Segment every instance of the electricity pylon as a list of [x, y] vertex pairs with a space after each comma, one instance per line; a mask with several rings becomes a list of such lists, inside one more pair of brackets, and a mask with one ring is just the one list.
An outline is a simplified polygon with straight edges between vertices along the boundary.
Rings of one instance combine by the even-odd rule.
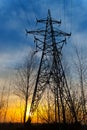
[[[55, 99], [55, 120], [56, 122], [60, 122], [60, 121], [61, 115], [64, 123], [66, 123], [66, 114], [65, 105], [67, 104], [72, 115], [75, 121], [77, 121], [76, 113], [75, 110], [71, 96], [68, 86], [66, 78], [62, 64], [61, 60], [62, 52], [63, 45], [66, 43], [66, 38], [71, 36], [71, 34], [65, 32], [59, 29], [55, 26], [57, 23], [58, 27], [61, 23], [61, 21], [59, 21], [52, 19], [51, 14], [49, 9], [48, 12], [47, 19], [37, 20], [38, 23], [42, 23], [45, 24], [45, 29], [39, 29], [35, 31], [30, 31], [26, 30], [27, 33], [35, 35], [34, 36], [34, 40], [36, 44], [36, 52], [38, 51], [42, 51], [39, 67], [36, 82], [32, 99], [30, 111], [31, 115], [36, 110], [46, 88], [49, 86], [49, 88], [53, 94]], [[60, 113], [61, 113], [62, 110], [62, 116]], [[39, 35], [39, 39], [38, 37]]]

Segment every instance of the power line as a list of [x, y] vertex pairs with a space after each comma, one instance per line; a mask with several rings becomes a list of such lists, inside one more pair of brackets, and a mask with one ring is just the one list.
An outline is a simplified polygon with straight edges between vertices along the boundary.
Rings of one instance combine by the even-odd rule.
[[64, 21], [65, 27], [64, 25], [65, 28], [65, 32], [66, 30], [66, 2], [65, 1], [67, 0], [63, 0], [64, 8]]
[[73, 8], [72, 3], [73, 5], [72, 0], [70, 0], [71, 4], [70, 7], [71, 5], [71, 33], [72, 31], [72, 10]]
[[26, 18], [27, 23], [31, 28], [31, 24], [27, 13], [26, 8], [22, 2], [23, 1], [19, 0], [20, 7], [21, 7], [24, 13]]

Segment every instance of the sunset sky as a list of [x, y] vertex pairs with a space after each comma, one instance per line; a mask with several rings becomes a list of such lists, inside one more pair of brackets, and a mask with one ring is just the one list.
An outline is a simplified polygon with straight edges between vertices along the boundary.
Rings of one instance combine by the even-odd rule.
[[[45, 18], [47, 15], [48, 8], [49, 9], [51, 10], [52, 17], [59, 20], [61, 19], [62, 20], [62, 24], [65, 30], [69, 31], [67, 32], [72, 32], [71, 42], [84, 47], [87, 48], [87, 42], [86, 44], [87, 39], [87, 35], [86, 37], [87, 31], [87, 1], [85, 0], [78, 0], [80, 1], [73, 0], [53, 0], [55, 1], [49, 0], [37, 0], [39, 1], [31, 0], [0, 0], [0, 73], [1, 71], [0, 75], [4, 75], [2, 74], [5, 73], [6, 69], [13, 66], [20, 61], [22, 57], [26, 54], [26, 52], [30, 47], [34, 46], [33, 39], [32, 35], [27, 37], [25, 31], [26, 28], [30, 30], [35, 29], [36, 29], [36, 18]], [[68, 46], [67, 44], [67, 48], [70, 47], [72, 48], [72, 44], [70, 42]]]
[[53, 18], [60, 20], [61, 18], [62, 24], [62, 29], [65, 31], [73, 33], [69, 41], [70, 43], [65, 47], [65, 51], [66, 55], [67, 53], [72, 55], [73, 53], [73, 44], [74, 44], [83, 48], [83, 51], [86, 56], [87, 54], [87, 0], [53, 0], [55, 1], [51, 0], [0, 0], [0, 78], [3, 79], [7, 77], [8, 77], [9, 73], [11, 75], [13, 70], [16, 65], [17, 64], [21, 62], [23, 57], [26, 55], [30, 48], [34, 47], [33, 38], [30, 34], [30, 36], [26, 36], [26, 34], [25, 29], [32, 30], [36, 29], [37, 27], [35, 21], [36, 23], [36, 18], [40, 19], [46, 17], [48, 9], [50, 9]]

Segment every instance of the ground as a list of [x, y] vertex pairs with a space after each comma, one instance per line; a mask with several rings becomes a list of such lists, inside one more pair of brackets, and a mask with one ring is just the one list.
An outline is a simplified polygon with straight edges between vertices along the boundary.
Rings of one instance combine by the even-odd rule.
[[63, 125], [65, 124], [59, 124], [61, 125], [57, 124], [24, 124], [26, 125], [15, 123], [1, 123], [0, 126], [0, 130], [87, 130], [87, 125], [75, 124], [67, 124]]

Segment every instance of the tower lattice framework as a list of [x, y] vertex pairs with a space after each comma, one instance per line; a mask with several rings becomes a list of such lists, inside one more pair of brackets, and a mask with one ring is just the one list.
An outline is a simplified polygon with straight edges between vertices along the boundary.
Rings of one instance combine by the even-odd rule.
[[[46, 19], [37, 20], [38, 23], [42, 23], [45, 24], [45, 29], [39, 29], [35, 31], [27, 31], [27, 33], [32, 34], [34, 34], [34, 39], [36, 46], [36, 52], [41, 51], [41, 57], [38, 71], [37, 76], [36, 82], [33, 95], [30, 110], [31, 115], [37, 108], [47, 86], [49, 85], [49, 88], [53, 94], [55, 99], [55, 121], [57, 122], [59, 121], [60, 123], [60, 117], [62, 116], [63, 122], [64, 123], [66, 123], [66, 112], [65, 107], [66, 103], [71, 113], [74, 120], [77, 121], [76, 113], [75, 110], [70, 92], [70, 90], [69, 90], [66, 78], [62, 64], [61, 60], [62, 52], [63, 45], [66, 43], [66, 38], [71, 36], [71, 34], [65, 32], [57, 28], [60, 26], [61, 22], [62, 21], [59, 21], [52, 19], [51, 15], [50, 10], [48, 10], [48, 14]], [[62, 111], [62, 115], [61, 114], [60, 116], [60, 111]], [[55, 26], [56, 25], [58, 26]]]

